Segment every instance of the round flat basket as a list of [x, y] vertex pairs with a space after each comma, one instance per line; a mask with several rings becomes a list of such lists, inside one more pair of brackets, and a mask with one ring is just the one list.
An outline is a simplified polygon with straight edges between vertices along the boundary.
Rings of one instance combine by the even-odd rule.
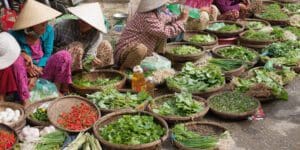
[[22, 128], [24, 127], [26, 123], [26, 119], [24, 107], [22, 105], [10, 102], [1, 102], [0, 105], [0, 112], [5, 111], [6, 108], [11, 108], [13, 110], [18, 110], [20, 111], [20, 115], [19, 120], [11, 124], [6, 125], [14, 129], [15, 130], [19, 130], [17, 129]]
[[[174, 123], [183, 122], [192, 121], [201, 120], [207, 113], [209, 109], [208, 104], [207, 106], [206, 100], [202, 98], [197, 96], [193, 96], [193, 99], [197, 101], [197, 102], [201, 102], [204, 103], [204, 107], [202, 111], [191, 115], [189, 116], [181, 116], [173, 115], [165, 116], [158, 114], [157, 115], [159, 116], [169, 123], [173, 124]], [[169, 95], [164, 95], [156, 98], [151, 102], [153, 103], [149, 103], [147, 108], [150, 112], [155, 113], [152, 111], [154, 107], [158, 105], [162, 105], [165, 102], [170, 98], [174, 97], [174, 94], [167, 94]]]
[[221, 92], [223, 93], [219, 93], [215, 94], [208, 98], [208, 104], [210, 108], [211, 111], [218, 116], [224, 119], [228, 119], [237, 120], [246, 119], [246, 118], [255, 114], [260, 106], [260, 105], [259, 101], [253, 98], [253, 100], [257, 102], [257, 107], [253, 109], [246, 112], [240, 113], [236, 113], [222, 112], [210, 106], [211, 101], [214, 97], [224, 93], [226, 92]]
[[211, 25], [215, 23], [224, 23], [230, 25], [236, 25], [241, 28], [235, 31], [226, 32], [216, 31], [211, 30], [207, 29], [205, 30], [206, 32], [214, 34], [220, 38], [228, 38], [237, 36], [242, 32], [244, 31], [244, 25], [241, 24], [233, 21], [214, 21], [209, 24]]
[[47, 126], [51, 125], [50, 121], [40, 121], [33, 118], [31, 116], [37, 108], [44, 104], [49, 103], [49, 104], [56, 98], [52, 98], [48, 99], [35, 102], [29, 105], [25, 110], [26, 114], [26, 118], [29, 124], [36, 126]]
[[[255, 19], [247, 18], [243, 20], [238, 20], [238, 22], [244, 25], [246, 30], [250, 29], [248, 26], [248, 23], [251, 22], [259, 22], [265, 25], [263, 26], [265, 27], [269, 27], [272, 25], [270, 23], [264, 20], [259, 19]], [[251, 29], [256, 30], [262, 29], [260, 28], [251, 28]]]
[[[171, 43], [166, 45], [165, 48], [165, 53], [164, 55], [173, 62], [180, 62], [195, 61], [199, 59], [204, 55], [204, 51], [202, 47], [200, 46], [194, 45], [187, 42], [174, 42], [176, 43]], [[177, 55], [170, 52], [173, 49], [180, 46], [184, 46], [182, 45], [192, 46], [198, 49], [200, 51], [194, 54], [186, 55]]]
[[13, 133], [15, 138], [15, 142], [11, 148], [7, 149], [4, 150], [12, 150], [14, 147], [18, 142], [19, 141], [18, 136], [15, 130], [8, 126], [4, 124], [0, 124], [0, 130], [3, 130], [9, 132], [9, 133]]
[[[189, 123], [184, 123], [184, 126], [189, 130], [200, 134], [201, 135], [205, 136], [209, 136], [213, 135], [220, 136], [227, 130], [226, 128], [217, 123], [209, 122], [187, 122]], [[185, 146], [179, 142], [174, 139], [173, 140], [174, 144], [178, 149], [183, 150], [200, 150], [196, 148], [189, 148]], [[213, 149], [215, 150], [218, 149], [217, 147]], [[173, 132], [172, 135], [173, 137]]]
[[277, 41], [275, 40], [271, 40], [273, 39], [262, 41], [264, 40], [249, 39], [245, 38], [244, 35], [249, 31], [246, 31], [240, 34], [239, 35], [239, 41], [244, 44], [257, 45], [262, 45], [266, 46], [275, 42]]
[[[212, 50], [212, 53], [214, 57], [221, 58], [222, 58], [229, 59], [227, 58], [226, 58], [218, 53], [221, 49], [233, 46], [238, 46], [236, 45], [221, 45], [216, 47], [215, 46]], [[257, 56], [252, 62], [247, 62], [248, 65], [252, 67], [256, 64], [257, 64], [260, 58], [259, 54], [254, 50], [250, 48], [246, 48], [249, 50], [255, 53]]]
[[[199, 31], [188, 31], [184, 33], [184, 38], [182, 39], [186, 42], [190, 43], [194, 45], [205, 47], [209, 47], [214, 46], [218, 44], [218, 37], [215, 35], [210, 33]], [[191, 43], [190, 38], [196, 35], [209, 35], [213, 37], [214, 39], [214, 41], [205, 43], [192, 42]]]
[[50, 121], [56, 128], [69, 132], [74, 132], [72, 133], [79, 132], [84, 132], [88, 130], [93, 126], [91, 124], [91, 126], [81, 130], [73, 130], [65, 129], [67, 128], [61, 126], [57, 121], [62, 113], [66, 113], [71, 111], [72, 107], [76, 106], [82, 103], [88, 104], [98, 115], [98, 119], [95, 120], [97, 120], [100, 118], [101, 114], [98, 108], [90, 101], [82, 97], [76, 96], [67, 96], [58, 98], [55, 101], [54, 100], [48, 108], [47, 110], [47, 114]]
[[[86, 79], [90, 81], [94, 81], [100, 78], [110, 78], [108, 79], [119, 77], [120, 79], [121, 80], [114, 84], [114, 86], [118, 89], [122, 88], [125, 84], [126, 80], [126, 76], [124, 73], [114, 70], [105, 69], [103, 70], [99, 70], [92, 72], [79, 72], [74, 74], [73, 76], [73, 80], [77, 78], [82, 79]], [[79, 86], [73, 83], [72, 85], [71, 83], [71, 87], [74, 92], [79, 94], [80, 95], [85, 97], [86, 95], [87, 94], [91, 94], [101, 90], [104, 87], [85, 87]]]
[[286, 26], [289, 25], [289, 18], [281, 20], [277, 20], [269, 19], [262, 18], [260, 14], [254, 14], [255, 18], [256, 18], [267, 21], [268, 22], [272, 25], [282, 26]]
[[[160, 146], [162, 142], [164, 142], [168, 137], [168, 126], [166, 122], [161, 118], [151, 113], [143, 111], [119, 111], [121, 112], [117, 112], [111, 113], [103, 117], [94, 124], [93, 129], [94, 134], [96, 137], [101, 143], [105, 148], [113, 150], [154, 150], [159, 149]], [[120, 118], [125, 115], [139, 115], [137, 114], [152, 116], [154, 117], [154, 121], [162, 126], [165, 130], [165, 132], [163, 136], [158, 140], [154, 141], [150, 143], [145, 144], [133, 145], [115, 144], [111, 143], [103, 138], [99, 133], [99, 129], [113, 122], [118, 120]]]

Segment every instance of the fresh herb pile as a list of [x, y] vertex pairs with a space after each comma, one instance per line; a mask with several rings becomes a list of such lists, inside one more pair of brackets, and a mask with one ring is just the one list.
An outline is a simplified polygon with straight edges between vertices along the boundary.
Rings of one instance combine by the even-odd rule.
[[279, 27], [273, 27], [273, 28], [272, 32], [268, 32], [252, 30], [246, 31], [243, 35], [244, 38], [252, 40], [261, 41], [278, 40], [284, 40], [284, 34], [285, 30]]
[[262, 60], [266, 61], [270, 61], [275, 64], [278, 65], [292, 66], [296, 66], [299, 65], [300, 59], [300, 41], [289, 41], [285, 42], [279, 43], [274, 43], [263, 49], [263, 51], [261, 55]]
[[284, 85], [288, 83], [294, 79], [297, 75], [294, 71], [289, 68], [285, 67], [281, 69], [274, 69], [272, 65], [270, 69], [265, 67], [266, 68], [255, 68], [252, 70], [250, 71], [257, 70], [265, 71], [268, 75], [270, 77], [274, 80], [278, 82], [279, 84]]
[[234, 84], [240, 92], [246, 92], [252, 87], [258, 84], [262, 84], [266, 86], [271, 89], [272, 94], [277, 98], [283, 100], [288, 100], [288, 94], [284, 87], [275, 79], [269, 76], [268, 72], [265, 70], [255, 70], [253, 71], [254, 75], [252, 77], [248, 78], [234, 78], [233, 81]]
[[231, 47], [226, 47], [219, 50], [217, 53], [225, 58], [230, 59], [239, 59], [247, 62], [251, 62], [255, 60], [257, 57], [256, 53], [244, 47], [238, 46], [229, 46]]
[[264, 13], [259, 14], [261, 18], [262, 17], [264, 19], [279, 20], [287, 20], [289, 17], [281, 8], [279, 4], [273, 4], [266, 6], [266, 7], [263, 12]]
[[212, 58], [214, 59], [210, 59], [209, 62], [210, 63], [220, 67], [222, 70], [223, 71], [229, 71], [239, 68], [243, 65], [244, 65], [244, 61], [243, 60], [235, 59], [220, 59]]
[[240, 27], [235, 24], [225, 24], [225, 26], [217, 30], [220, 32], [231, 32], [236, 31], [240, 29]]
[[300, 28], [299, 27], [287, 26], [289, 27], [285, 27], [284, 29], [290, 31], [298, 37], [298, 40], [300, 40]]
[[152, 116], [140, 115], [124, 115], [116, 121], [109, 124], [99, 129], [99, 132], [102, 137], [106, 140], [112, 143], [117, 144], [133, 145], [144, 144], [152, 142], [158, 140], [164, 135], [165, 131], [160, 125], [154, 122], [154, 118]]
[[284, 4], [284, 8], [287, 10], [289, 11], [287, 12], [294, 13], [300, 13], [300, 3], [286, 3], [288, 4]]
[[91, 55], [86, 56], [88, 57], [83, 61], [83, 68], [88, 71], [89, 71], [93, 68], [93, 64], [92, 63], [95, 57]]
[[90, 127], [97, 121], [98, 117], [97, 111], [93, 110], [92, 107], [85, 103], [80, 103], [80, 104], [73, 106], [70, 112], [65, 112], [61, 113], [57, 121], [59, 125], [67, 129], [72, 130], [76, 130], [76, 131], [85, 129]]
[[177, 124], [172, 130], [172, 135], [175, 139], [175, 140], [183, 145], [188, 148], [207, 149], [212, 149], [216, 148], [217, 144], [220, 138], [214, 135], [207, 136], [201, 135], [192, 131], [191, 131], [188, 129], [182, 124]]
[[120, 81], [121, 79], [120, 77], [116, 77], [111, 79], [107, 78], [100, 78], [102, 77], [98, 78], [94, 81], [89, 81], [91, 80], [85, 79], [84, 78], [78, 79], [78, 78], [73, 81], [74, 84], [81, 87], [99, 87], [112, 85]]
[[223, 86], [225, 82], [225, 80], [222, 74], [222, 69], [217, 66], [210, 64], [207, 65], [202, 67], [198, 67], [193, 64], [189, 62], [187, 63], [186, 63], [181, 72], [173, 77], [168, 78], [166, 79], [168, 88], [176, 88], [182, 90], [180, 91], [185, 91], [193, 93], [194, 92], [200, 92], [208, 90], [212, 88]]
[[214, 37], [209, 34], [196, 34], [198, 35], [194, 35], [187, 40], [191, 42], [203, 44], [213, 42], [216, 40]]
[[49, 121], [48, 118], [47, 113], [47, 109], [43, 108], [37, 108], [35, 112], [29, 116], [32, 116], [30, 117], [39, 121], [48, 122]]
[[235, 91], [236, 92], [225, 92], [221, 94], [214, 96], [210, 99], [209, 104], [210, 108], [214, 109], [221, 112], [228, 113], [240, 113], [247, 112], [256, 108], [257, 108], [258, 104], [258, 102], [254, 100], [250, 97], [243, 94], [239, 92]]
[[200, 51], [199, 49], [193, 46], [183, 45], [181, 46], [179, 46], [175, 48], [171, 49], [171, 50], [170, 52], [177, 55], [189, 55], [194, 54]]
[[117, 90], [113, 88], [107, 88], [100, 92], [97, 92], [93, 94], [89, 95], [87, 95], [88, 100], [89, 99], [100, 108], [105, 109], [112, 109], [131, 108], [135, 108], [139, 105], [151, 99], [151, 95], [150, 97], [146, 92], [143, 91], [137, 94], [131, 94], [130, 92], [124, 93], [122, 93]]
[[267, 26], [265, 25], [267, 24], [262, 23], [264, 22], [254, 21], [249, 21], [246, 23], [246, 27], [249, 29], [256, 30], [261, 29]]
[[176, 93], [174, 97], [168, 98], [169, 99], [162, 104], [163, 105], [156, 106], [155, 102], [153, 102], [153, 106], [155, 107], [152, 109], [155, 113], [166, 116], [172, 115], [181, 116], [187, 116], [200, 112], [204, 109], [204, 104], [203, 102], [199, 102], [193, 99], [192, 94], [184, 92], [182, 93]]
[[6, 150], [12, 148], [16, 141], [16, 138], [14, 134], [10, 132], [6, 131], [2, 129], [0, 131], [0, 150]]
[[59, 150], [63, 144], [65, 140], [67, 137], [66, 133], [62, 131], [54, 131], [54, 132], [47, 134], [41, 137], [41, 138], [38, 142], [38, 143], [35, 148], [35, 150]]

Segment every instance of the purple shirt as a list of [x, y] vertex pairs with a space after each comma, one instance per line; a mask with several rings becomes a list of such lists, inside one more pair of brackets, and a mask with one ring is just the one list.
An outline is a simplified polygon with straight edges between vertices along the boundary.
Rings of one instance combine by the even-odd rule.
[[222, 13], [224, 13], [231, 10], [238, 10], [239, 12], [240, 6], [239, 8], [239, 3], [243, 1], [239, 0], [214, 0], [214, 3], [218, 8], [221, 12]]
[[31, 45], [30, 44], [31, 51], [31, 55], [32, 59], [36, 61], [36, 62], [40, 62], [39, 61], [43, 56], [44, 54], [40, 40], [38, 40], [35, 44]]

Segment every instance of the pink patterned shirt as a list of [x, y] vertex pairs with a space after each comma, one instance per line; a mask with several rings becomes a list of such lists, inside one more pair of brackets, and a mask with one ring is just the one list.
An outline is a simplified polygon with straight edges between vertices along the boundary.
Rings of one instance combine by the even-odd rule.
[[32, 45], [30, 45], [31, 51], [31, 55], [32, 59], [36, 61], [38, 63], [40, 59], [44, 56], [44, 54], [41, 42], [38, 38], [38, 41]]
[[194, 8], [211, 7], [210, 6], [212, 5], [213, 1], [214, 0], [186, 0], [185, 6], [186, 5], [187, 5]]
[[172, 38], [185, 31], [184, 26], [182, 21], [177, 21], [176, 17], [166, 12], [159, 13], [157, 12], [149, 12], [145, 13], [136, 13], [133, 18], [133, 19], [128, 22], [127, 25], [122, 33], [120, 38], [116, 46], [116, 50], [114, 53], [114, 59], [118, 65], [121, 52], [127, 47], [133, 44], [138, 43], [144, 44], [150, 52], [154, 52], [158, 42], [164, 41], [168, 38]]

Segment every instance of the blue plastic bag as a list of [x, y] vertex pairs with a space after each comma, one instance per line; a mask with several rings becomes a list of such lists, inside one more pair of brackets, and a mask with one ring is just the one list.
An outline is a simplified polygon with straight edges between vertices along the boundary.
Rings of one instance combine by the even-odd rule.
[[48, 81], [44, 79], [38, 78], [40, 79], [37, 79], [34, 89], [31, 91], [30, 92], [30, 102], [40, 101], [41, 100], [51, 98], [55, 98], [59, 96], [59, 93], [55, 84]]

